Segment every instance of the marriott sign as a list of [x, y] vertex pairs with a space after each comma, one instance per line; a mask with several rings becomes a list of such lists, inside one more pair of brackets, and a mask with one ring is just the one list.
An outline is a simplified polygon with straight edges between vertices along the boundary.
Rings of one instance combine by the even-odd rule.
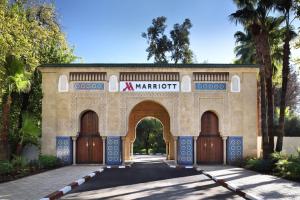
[[120, 92], [179, 92], [179, 82], [177, 81], [121, 81], [120, 84]]

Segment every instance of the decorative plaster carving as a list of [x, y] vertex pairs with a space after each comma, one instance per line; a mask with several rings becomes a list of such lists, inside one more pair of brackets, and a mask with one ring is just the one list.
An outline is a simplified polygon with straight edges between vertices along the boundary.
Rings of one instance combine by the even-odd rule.
[[72, 94], [71, 107], [71, 123], [72, 131], [74, 135], [78, 132], [80, 131], [80, 115], [86, 110], [92, 110], [96, 112], [98, 116], [99, 120], [99, 131], [101, 135], [105, 135], [107, 121], [106, 112], [106, 94], [104, 93], [94, 93], [84, 92], [82, 93], [74, 93]]

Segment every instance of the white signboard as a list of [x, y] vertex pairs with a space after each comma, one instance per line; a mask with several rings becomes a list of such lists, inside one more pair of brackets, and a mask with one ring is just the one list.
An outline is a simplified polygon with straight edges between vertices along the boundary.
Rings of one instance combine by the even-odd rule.
[[120, 92], [179, 92], [179, 86], [180, 86], [178, 81], [121, 81], [120, 84]]

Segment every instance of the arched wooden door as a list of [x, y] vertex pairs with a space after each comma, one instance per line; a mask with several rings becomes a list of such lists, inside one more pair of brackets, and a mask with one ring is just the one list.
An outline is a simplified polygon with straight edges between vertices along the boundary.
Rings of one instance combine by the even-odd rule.
[[202, 115], [201, 120], [201, 131], [199, 136], [197, 140], [197, 162], [200, 163], [222, 163], [223, 161], [223, 144], [222, 139], [220, 136], [218, 124], [218, 118], [213, 112], [207, 111]]
[[92, 111], [87, 111], [81, 116], [79, 137], [77, 139], [76, 149], [77, 155], [77, 163], [102, 163], [103, 161], [103, 144], [102, 140], [98, 131], [98, 117], [96, 113]]

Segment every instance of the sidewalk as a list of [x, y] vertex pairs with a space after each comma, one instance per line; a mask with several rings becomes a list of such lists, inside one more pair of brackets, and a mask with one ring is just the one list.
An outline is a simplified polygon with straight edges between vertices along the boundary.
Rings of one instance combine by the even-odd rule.
[[272, 176], [260, 174], [256, 172], [237, 167], [217, 165], [215, 166], [198, 165], [196, 170], [204, 170], [204, 174], [205, 173], [209, 175], [214, 179], [224, 181], [229, 187], [234, 189], [238, 188], [239, 189], [246, 194], [249, 199], [294, 199], [292, 200], [298, 199], [300, 200], [300, 183], [295, 182]]
[[99, 166], [95, 165], [96, 166], [71, 166], [63, 167], [58, 169], [52, 170], [42, 173], [36, 175], [30, 176], [13, 181], [5, 183], [0, 184], [0, 200], [26, 200], [36, 200], [40, 199], [49, 194], [82, 177], [94, 171], [99, 170], [99, 168], [103, 168], [103, 166]]

